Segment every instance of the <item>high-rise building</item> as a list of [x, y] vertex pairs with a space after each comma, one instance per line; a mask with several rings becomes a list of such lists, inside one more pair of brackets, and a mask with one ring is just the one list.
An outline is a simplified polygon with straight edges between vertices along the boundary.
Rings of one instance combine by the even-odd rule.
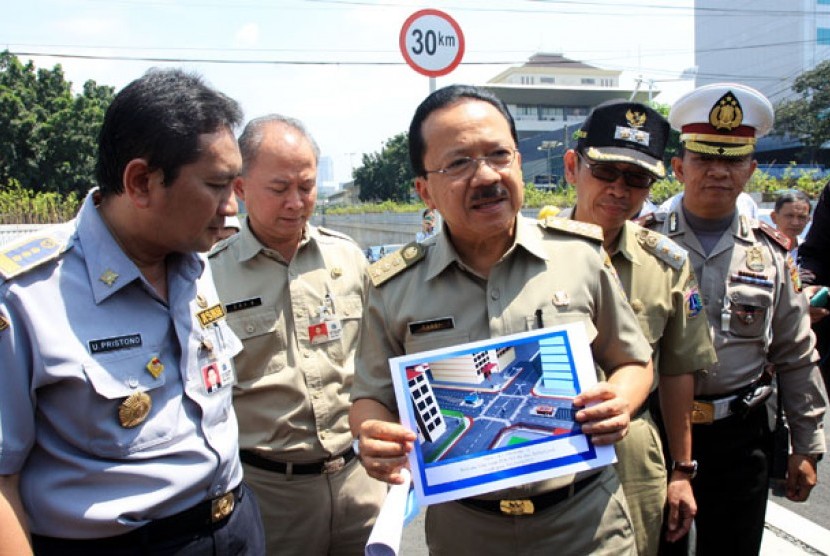
[[730, 2], [719, 0], [694, 0], [696, 86], [725, 81], [736, 81], [756, 88], [776, 103], [792, 95], [791, 87], [795, 78], [830, 57], [830, 0], [794, 0], [787, 2], [776, 0], [734, 0]]

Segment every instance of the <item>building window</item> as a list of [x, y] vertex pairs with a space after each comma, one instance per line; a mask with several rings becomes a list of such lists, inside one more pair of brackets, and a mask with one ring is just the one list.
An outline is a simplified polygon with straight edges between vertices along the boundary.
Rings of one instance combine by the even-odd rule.
[[526, 85], [533, 85], [535, 81], [533, 76], [521, 76], [521, 84]]
[[536, 105], [517, 105], [516, 110], [516, 119], [525, 120], [534, 119], [534, 120], [538, 118], [538, 111]]
[[540, 120], [550, 121], [553, 120], [563, 120], [563, 107], [541, 106], [540, 109]]
[[565, 118], [587, 117], [589, 112], [589, 108], [585, 107], [566, 107], [565, 110]]
[[830, 28], [823, 28], [819, 27], [817, 30], [817, 45], [830, 45]]
[[594, 85], [597, 81], [593, 78], [581, 78], [581, 84], [584, 85]]
[[606, 87], [612, 87], [613, 85], [613, 80], [611, 79], [601, 79], [601, 86]]
[[543, 84], [554, 84], [555, 82], [555, 78], [553, 77], [540, 77], [540, 83]]

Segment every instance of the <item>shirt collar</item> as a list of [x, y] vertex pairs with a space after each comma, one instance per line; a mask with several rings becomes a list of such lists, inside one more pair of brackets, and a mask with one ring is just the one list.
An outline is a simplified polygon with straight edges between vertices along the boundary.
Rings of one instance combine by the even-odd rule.
[[[254, 234], [250, 227], [249, 218], [246, 217], [241, 221], [241, 230], [230, 239], [237, 244], [237, 258], [239, 262], [244, 262], [252, 259], [262, 252], [272, 255], [280, 260], [285, 262], [283, 257], [276, 251], [265, 246]], [[298, 252], [312, 241], [317, 239], [318, 233], [313, 227], [306, 223], [298, 249]]]

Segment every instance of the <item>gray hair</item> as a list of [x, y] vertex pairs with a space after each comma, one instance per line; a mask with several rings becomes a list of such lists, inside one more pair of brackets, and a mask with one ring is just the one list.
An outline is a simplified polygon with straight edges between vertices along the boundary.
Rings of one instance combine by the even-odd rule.
[[242, 175], [246, 174], [250, 166], [254, 161], [261, 145], [266, 127], [273, 124], [283, 124], [299, 132], [310, 143], [315, 159], [315, 163], [319, 163], [320, 150], [318, 145], [303, 123], [298, 119], [278, 114], [268, 114], [251, 120], [245, 127], [238, 140], [240, 150], [243, 162]]

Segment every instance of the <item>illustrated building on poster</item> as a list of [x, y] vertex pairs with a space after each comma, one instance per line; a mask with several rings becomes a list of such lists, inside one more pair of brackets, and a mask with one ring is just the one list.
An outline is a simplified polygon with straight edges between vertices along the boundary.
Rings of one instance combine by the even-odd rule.
[[577, 392], [574, 383], [574, 363], [563, 336], [540, 339], [539, 344], [542, 375], [542, 387], [546, 394], [568, 397], [576, 396]]
[[496, 350], [488, 350], [431, 362], [430, 366], [433, 380], [452, 383], [476, 385], [481, 384], [493, 373], [502, 372]]
[[446, 432], [446, 424], [426, 373], [428, 367], [423, 364], [416, 367], [406, 369], [407, 379], [417, 424], [421, 435], [427, 442], [433, 442]]

